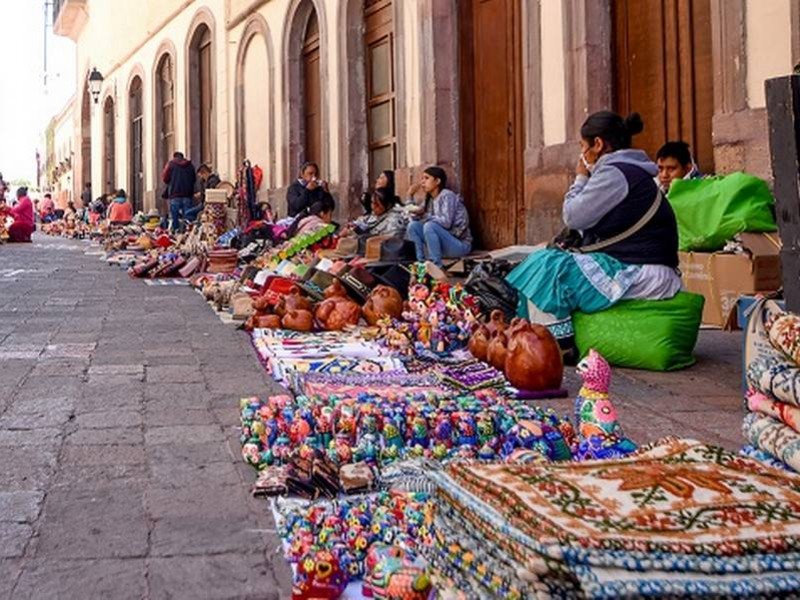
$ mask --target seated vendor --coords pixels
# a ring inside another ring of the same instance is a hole
[[[425,170],[419,183],[412,185],[408,192],[409,203],[414,204],[413,196],[420,190],[425,192],[425,203],[412,213],[412,220],[408,227],[407,238],[415,243],[417,260],[422,261],[428,259],[438,266],[442,265],[442,258],[458,258],[468,254],[472,247],[472,238],[469,226],[469,218],[465,205],[456,193],[446,188],[447,178],[445,171],[441,167],[431,166]]]
[[[290,234],[290,237],[311,233],[324,226],[332,223],[335,206],[335,200],[329,195],[325,195],[320,201],[313,204],[308,210],[308,216],[299,218],[296,230]]]
[[[44,198],[41,204],[40,213],[40,218],[43,223],[49,223],[54,219],[55,205],[50,192],[44,194]]]
[[[658,150],[656,157],[656,162],[658,170],[657,183],[662,191],[667,194],[671,185],[674,180],[700,178],[701,174],[692,157],[689,145],[683,141],[669,141]]]
[[[190,222],[195,222],[199,214],[203,211],[205,204],[205,192],[209,189],[215,189],[220,182],[220,178],[217,174],[213,173],[210,166],[206,164],[202,164],[197,170],[197,177],[195,181],[194,205],[184,212],[184,218]]]
[[[678,236],[676,218],[669,204],[659,191],[654,179],[658,169],[643,151],[631,149],[631,138],[643,130],[642,118],[636,113],[624,119],[615,113],[602,111],[588,117],[581,128],[581,149],[574,182],[566,194],[563,209],[563,221],[574,234],[571,246],[581,248],[582,252],[570,252],[562,248],[553,248],[535,252],[509,274],[506,280],[520,292],[519,315],[548,326],[564,348],[570,349],[574,342],[570,315],[577,310],[588,313],[601,311],[624,299],[669,299],[680,291],[681,281],[678,272]]]
[[[126,193],[123,189],[119,189],[113,201],[110,205],[108,211],[108,219],[111,225],[126,225],[130,223],[133,217],[133,211],[131,203],[128,201]]]
[[[296,217],[308,212],[312,205],[321,201],[325,197],[333,198],[328,191],[328,183],[319,179],[319,169],[315,162],[306,162],[301,167],[299,174],[298,179],[290,185],[287,191],[287,208],[289,217]]]
[[[368,191],[363,194],[361,199],[361,203],[364,208],[366,214],[370,214],[372,210],[372,197],[374,190],[385,189],[390,197],[395,198],[395,180],[394,171],[390,170],[383,170],[378,176],[375,181],[373,191]]]
[[[19,187],[16,192],[17,203],[12,207],[3,211],[14,220],[8,230],[9,242],[18,243],[31,242],[31,237],[35,227],[33,209],[33,204],[28,195],[27,187]]]
[[[370,213],[355,220],[345,228],[343,236],[354,235],[361,237],[386,236],[405,237],[407,225],[407,217],[397,198],[386,188],[377,188],[371,195]]]

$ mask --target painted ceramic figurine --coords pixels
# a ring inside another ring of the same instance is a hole
[[[577,367],[577,372],[584,381],[575,401],[575,418],[579,443],[578,456],[583,459],[608,458],[627,455],[636,449],[636,445],[630,440],[626,438],[619,423],[616,410],[611,401],[609,394],[611,375],[611,369],[608,363],[599,353],[592,349]]]

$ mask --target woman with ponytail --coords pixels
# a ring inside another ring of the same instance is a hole
[[[603,311],[622,299],[667,299],[676,295],[682,286],[678,271],[678,234],[674,213],[653,179],[659,170],[643,151],[631,149],[632,137],[643,130],[644,125],[638,112],[624,118],[608,110],[591,114],[581,127],[580,154],[577,162],[575,179],[565,196],[562,217],[569,234],[560,236],[549,249],[535,253],[508,275],[508,280],[520,293],[519,315],[548,326],[566,350],[574,346],[571,315],[576,310],[588,313]]]

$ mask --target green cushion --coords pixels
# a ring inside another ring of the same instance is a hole
[[[704,296],[686,292],[681,292],[670,300],[624,300],[604,311],[592,314],[577,312],[572,315],[575,332],[575,342],[582,357],[592,348],[601,353],[612,366],[661,371],[677,370],[690,366],[696,362],[692,353],[698,337],[704,302]]]

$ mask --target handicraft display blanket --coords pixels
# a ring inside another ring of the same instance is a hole
[[[800,434],[796,431],[779,420],[757,413],[746,414],[743,424],[743,433],[748,442],[779,459],[796,471],[800,471]]]
[[[625,459],[574,464],[489,465],[452,465],[444,473],[431,475],[437,480],[439,502],[460,515],[452,520],[450,532],[467,530],[483,538],[483,548],[491,548],[495,561],[505,557],[497,573],[517,572],[527,581],[538,579],[551,593],[564,596],[615,597],[663,594],[678,596],[713,594],[740,596],[777,593],[800,589],[800,515],[800,479],[721,449],[688,440],[668,439]],[[441,535],[448,536],[446,522],[436,525]],[[467,569],[462,556],[450,566]],[[460,518],[461,527],[453,531]]]

